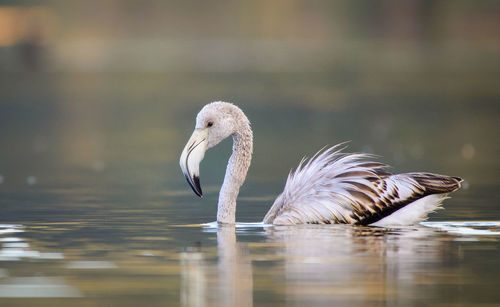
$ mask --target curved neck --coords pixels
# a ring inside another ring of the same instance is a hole
[[[220,191],[218,203],[217,220],[220,223],[234,224],[235,222],[236,201],[239,191],[240,186],[242,185],[246,177],[247,172],[251,162],[253,147],[253,134],[248,122],[244,122],[238,131],[233,134],[233,145],[232,154],[228,162],[225,175],[224,182]]]

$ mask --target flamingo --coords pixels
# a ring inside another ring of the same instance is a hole
[[[289,174],[283,191],[276,199],[264,218],[262,223],[281,225],[312,224],[333,224],[337,223],[376,226],[399,226],[415,224],[427,218],[428,214],[439,208],[448,194],[461,188],[462,178],[423,172],[392,174],[385,169],[389,166],[382,163],[370,161],[373,156],[362,153],[343,153],[345,142],[316,153],[311,159],[303,159],[295,171]],[[232,154],[229,159],[223,184],[219,194],[217,216],[217,223],[235,224],[236,201],[240,188],[244,182],[251,163],[253,148],[253,135],[249,120],[240,108],[230,103],[218,101],[205,105],[197,115],[195,129],[180,157],[180,167],[187,181],[197,196],[202,196],[199,174],[199,166],[207,149],[214,147],[225,138],[232,136],[233,141]]]

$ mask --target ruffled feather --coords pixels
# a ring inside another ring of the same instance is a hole
[[[340,223],[366,225],[377,223],[399,210],[416,201],[432,194],[446,194],[460,188],[460,178],[427,173],[410,173],[393,175],[386,171],[387,165],[377,162],[370,161],[372,155],[359,153],[351,154],[343,153],[345,142],[325,150],[321,150],[310,159],[302,159],[295,172],[290,172],[283,192],[276,200],[264,219],[264,223],[285,224],[325,224]],[[417,214],[412,213],[416,218],[406,218],[404,224],[415,223],[437,208],[444,197],[434,199],[432,204],[426,203]]]

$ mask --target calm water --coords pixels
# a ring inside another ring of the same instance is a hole
[[[336,304],[369,305],[500,304],[500,181],[499,104],[494,90],[484,96],[464,87],[401,87],[391,90],[391,83],[375,85],[357,80],[344,81],[324,74],[196,75],[52,75],[44,76],[14,75],[1,79],[0,142],[0,304],[16,306],[36,305],[203,306],[331,305]],[[290,168],[294,168],[302,156],[311,155],[326,144],[331,145],[351,139],[350,150],[377,153],[381,161],[391,164],[394,172],[433,171],[466,178],[465,186],[444,203],[445,209],[432,214],[427,225],[390,229],[344,226],[268,227],[258,224],[282,187]],[[217,195],[232,145],[229,140],[208,152],[200,168],[205,197],[199,200],[191,191],[178,168],[178,156],[191,133],[197,111],[207,102],[220,99],[238,103],[246,112],[254,127],[255,151],[252,166],[238,203],[237,220],[243,222],[236,228],[217,228],[207,223],[215,220]]]

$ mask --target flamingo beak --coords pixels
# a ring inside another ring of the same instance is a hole
[[[199,178],[199,164],[203,159],[207,148],[208,140],[208,129],[195,129],[192,135],[186,145],[181,155],[180,160],[180,166],[183,173],[187,181],[197,196],[202,197],[202,191]]]

